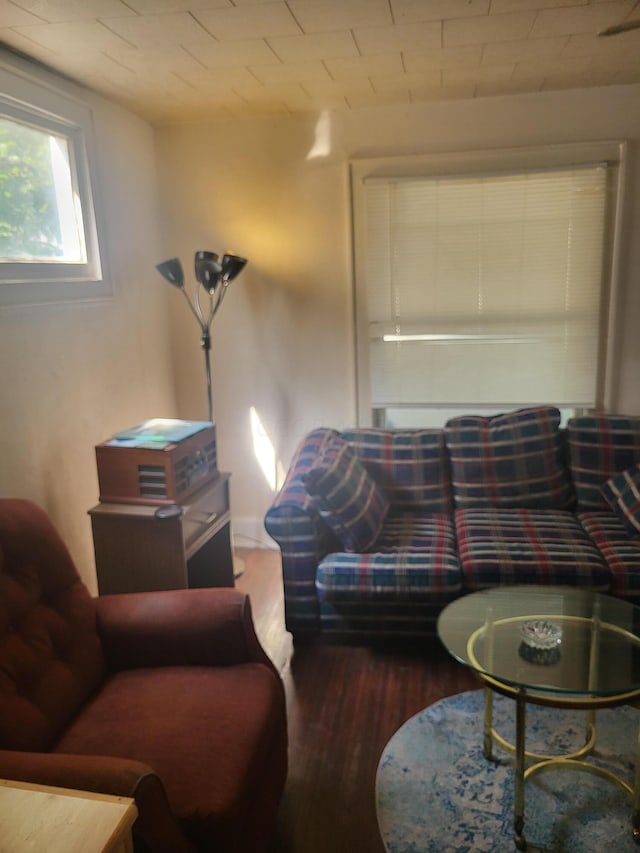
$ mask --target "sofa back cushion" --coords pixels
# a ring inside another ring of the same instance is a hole
[[[377,539],[389,507],[388,500],[364,467],[351,447],[343,437],[336,435],[329,441],[302,478],[309,493],[315,500],[318,510],[341,541],[346,550],[359,552],[367,550]]]
[[[603,485],[617,474],[631,468],[640,462],[640,417],[634,416],[595,414],[571,419],[567,425],[571,471],[579,510],[600,510],[610,508],[602,492]]]
[[[451,512],[453,506],[448,464],[443,431],[438,429],[407,429],[389,430],[360,428],[342,431],[342,435],[353,448],[367,469],[386,495],[393,509],[412,510],[419,512]]]
[[[564,444],[558,409],[551,407],[535,407],[492,417],[464,416],[451,419],[445,426],[446,443],[449,452],[454,499],[457,508],[475,508],[488,507],[499,508],[564,509],[570,507],[574,498],[567,468],[564,462]]]
[[[0,749],[39,751],[49,748],[71,718],[104,677],[104,661],[101,644],[97,633],[94,603],[78,575],[67,550],[45,513],[32,503],[24,500],[0,499]]]

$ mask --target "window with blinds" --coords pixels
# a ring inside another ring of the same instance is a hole
[[[611,174],[606,162],[569,167],[482,174],[364,178],[356,220],[357,266],[363,284],[358,305],[360,331],[366,330],[367,344],[359,353],[367,355],[368,398],[379,423],[394,425],[413,410],[426,423],[432,420],[423,411],[438,410],[443,419],[461,411],[497,411],[536,403],[553,404],[570,411],[596,406],[601,388],[603,342],[606,320]]]

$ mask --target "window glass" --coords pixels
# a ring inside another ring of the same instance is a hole
[[[0,260],[28,262],[45,260],[53,262],[86,263],[86,257],[81,210],[77,190],[74,186],[68,141],[64,137],[5,118],[0,119]]]

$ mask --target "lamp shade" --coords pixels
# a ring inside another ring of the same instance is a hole
[[[218,256],[215,252],[203,251],[197,251],[195,255],[194,263],[196,280],[197,279],[209,293],[213,293],[218,285],[222,271],[222,267],[218,261]]]
[[[181,263],[178,258],[174,258],[156,265],[156,268],[169,283],[179,289],[184,289],[184,275]]]
[[[247,263],[247,259],[241,257],[229,252],[224,254],[221,267],[223,279],[228,282],[234,279],[242,270]]]

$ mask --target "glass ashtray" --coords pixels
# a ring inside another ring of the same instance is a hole
[[[557,663],[560,659],[561,654],[562,630],[560,626],[548,620],[533,620],[523,623],[520,629],[521,641],[519,652],[520,656],[529,662],[539,664],[548,664]]]

